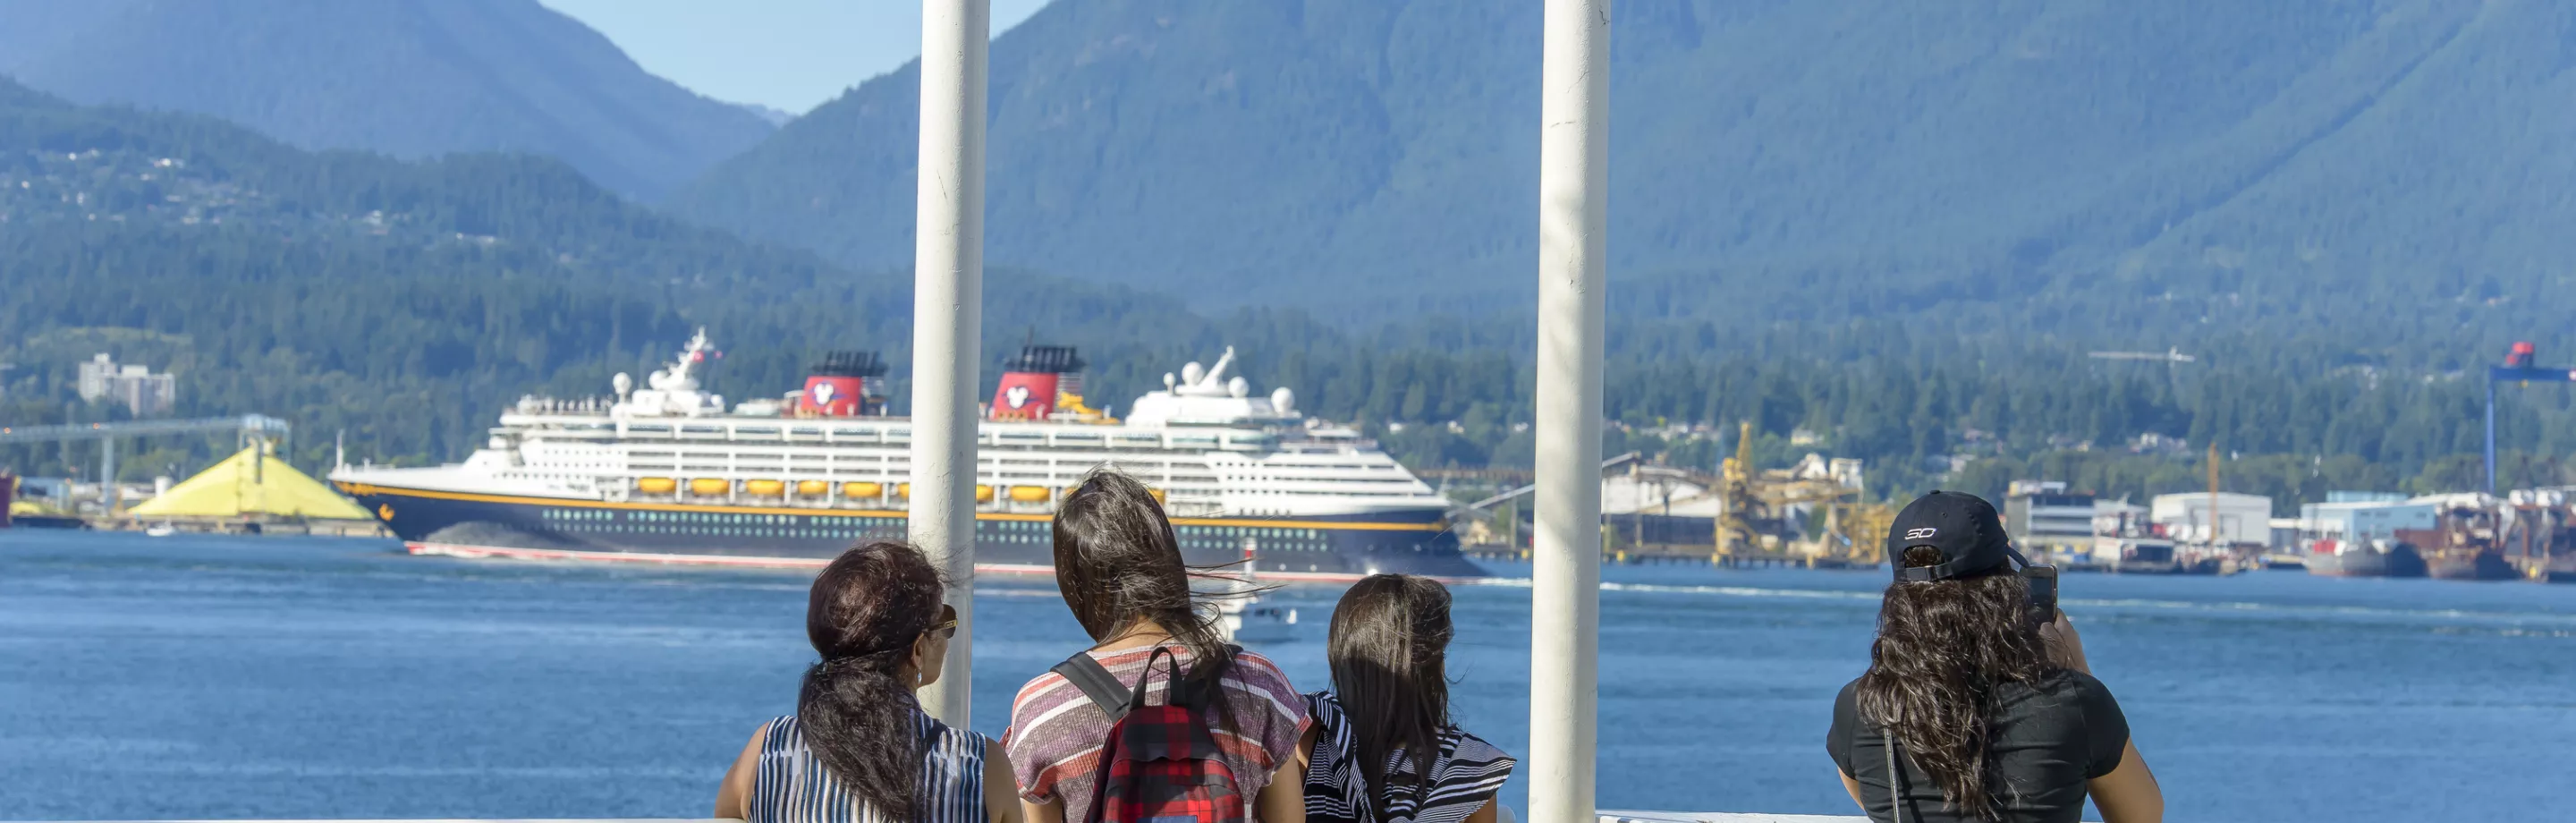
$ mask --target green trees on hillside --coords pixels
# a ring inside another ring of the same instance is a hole
[[[521,395],[598,396],[614,372],[644,373],[703,324],[728,352],[710,387],[740,401],[796,389],[808,365],[830,349],[878,349],[895,367],[893,397],[904,397],[912,301],[902,272],[859,271],[671,219],[608,195],[555,162],[494,154],[406,164],[368,155],[301,152],[206,118],[73,107],[0,83],[0,363],[0,423],[106,419],[116,413],[72,398],[72,364],[98,350],[178,374],[182,415],[269,413],[298,425],[291,458],[309,469],[327,465],[333,435],[346,431],[352,458],[425,462],[459,459],[479,443],[494,414]],[[2229,484],[2294,501],[2344,486],[2438,491],[2472,484],[2481,408],[2478,368],[2529,329],[2552,364],[2570,349],[2548,299],[2506,299],[2462,279],[2356,280],[2324,291],[2244,281],[2239,292],[2178,294],[2123,280],[2092,291],[2044,288],[2022,295],[1870,281],[1860,269],[1749,268],[1724,275],[1623,281],[1614,288],[1605,444],[1707,469],[1732,450],[1735,422],[1754,423],[1758,459],[1777,466],[1811,450],[1869,460],[1873,488],[1891,496],[1941,485],[1996,493],[2013,477],[2059,479],[2115,496],[2198,489],[2200,448],[2218,442]],[[1211,361],[1229,344],[1258,391],[1286,385],[1309,414],[1360,424],[1417,468],[1528,465],[1532,324],[1522,311],[1447,303],[1378,324],[1291,308],[1192,311],[1189,293],[1077,281],[995,267],[986,287],[986,363],[998,363],[1025,340],[1079,346],[1091,362],[1089,400],[1119,410],[1188,360]],[[2508,482],[2550,483],[2571,474],[2551,457],[2576,449],[2576,392],[2506,389],[2501,419]],[[0,466],[56,474],[92,464],[80,449],[0,448]],[[219,453],[229,444],[169,442],[126,464],[130,480]],[[2187,366],[2092,360],[2089,349],[2174,347],[2201,357]],[[1731,300],[1726,316],[1688,307]]]

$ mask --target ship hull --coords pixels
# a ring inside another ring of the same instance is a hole
[[[2491,551],[2474,551],[2437,554],[2427,561],[2431,577],[2442,579],[2469,580],[2518,580],[2523,576],[2499,553]]]
[[[341,489],[376,514],[414,553],[566,560],[612,560],[754,566],[803,566],[826,560],[861,542],[905,539],[907,524],[904,511],[788,506],[694,505],[455,493],[342,482]],[[1174,518],[1173,525],[1187,563],[1210,566],[1240,563],[1249,543],[1260,574],[1342,580],[1384,571],[1462,579],[1484,573],[1462,554],[1439,509],[1424,509],[1335,516]],[[979,569],[1052,573],[1051,520],[1046,514],[978,512],[975,554]]]

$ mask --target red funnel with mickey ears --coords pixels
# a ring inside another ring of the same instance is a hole
[[[874,352],[843,352],[828,352],[823,363],[815,365],[796,404],[796,413],[801,416],[855,416],[882,412],[882,400],[871,396],[872,384],[887,372],[887,367]]]
[[[1060,395],[1080,392],[1083,363],[1073,347],[1029,345],[1023,347],[1018,356],[1005,362],[1006,369],[989,409],[988,419],[998,420],[1046,421],[1060,404]]]

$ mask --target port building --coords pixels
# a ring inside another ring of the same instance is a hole
[[[2236,493],[2191,492],[2159,495],[2150,502],[2150,519],[2163,528],[2166,535],[2176,540],[2198,543],[2211,542],[2213,521],[2218,544],[2270,545],[2272,499],[2268,496]],[[2213,496],[2216,502],[2215,518],[2212,514]]]

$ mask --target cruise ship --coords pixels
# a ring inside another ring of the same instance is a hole
[[[555,560],[616,560],[723,565],[815,565],[858,542],[906,536],[911,422],[883,415],[883,364],[870,352],[828,355],[797,392],[733,404],[701,388],[701,372],[720,356],[701,329],[677,357],[638,386],[622,372],[611,381],[616,396],[569,400],[525,397],[502,414],[486,445],[461,463],[432,467],[339,467],[329,480],[380,517],[412,553]],[[1208,368],[1192,362],[1130,405],[1123,419],[1087,406],[1081,392],[1082,362],[1073,348],[1032,345],[1011,360],[978,429],[976,559],[982,571],[1044,573],[1051,570],[1051,517],[1057,501],[1089,472],[1106,465],[1141,479],[1163,498],[1188,562],[1209,567],[1249,562],[1262,577],[1342,579],[1383,571],[1466,578],[1480,574],[1445,523],[1449,502],[1353,429],[1303,417],[1287,387],[1256,397],[1245,377],[1228,375],[1232,349]]]

